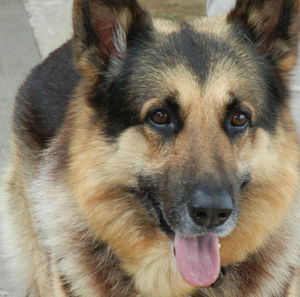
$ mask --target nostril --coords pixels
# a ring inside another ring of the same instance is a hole
[[[204,226],[205,225],[207,225],[207,223],[210,219],[209,214],[205,209],[201,208],[190,207],[189,209],[189,213],[191,217],[195,222],[196,224]]]
[[[242,189],[240,190],[243,190],[247,187],[248,183],[248,181],[246,181],[242,183],[240,188]]]
[[[223,210],[221,211],[216,213],[215,219],[214,221],[214,225],[217,226],[218,226],[225,223],[231,215],[232,214],[232,210]]]
[[[197,213],[196,211],[196,215],[197,219],[202,220],[204,220],[208,217],[206,212],[202,211],[198,211]]]
[[[231,211],[229,210],[225,211],[223,211],[218,214],[217,217],[219,220],[223,221],[227,220],[231,213]]]

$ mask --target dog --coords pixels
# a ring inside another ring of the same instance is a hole
[[[297,45],[299,34],[298,5],[296,0],[238,0],[234,9],[230,13],[212,18],[200,18],[182,24],[154,18],[134,0],[75,0],[73,12],[74,37],[54,52],[32,72],[20,89],[16,98],[13,128],[14,147],[1,205],[2,232],[5,256],[8,260],[11,278],[22,293],[21,297],[237,297],[296,297],[297,291],[300,247],[299,154],[299,145],[289,103],[289,74],[296,62]]]

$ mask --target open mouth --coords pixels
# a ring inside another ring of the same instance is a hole
[[[186,237],[174,232],[165,220],[161,211],[157,209],[160,227],[173,241],[174,245],[174,253],[178,269],[184,281],[195,287],[205,287],[213,285],[222,276],[220,262],[220,255],[219,251],[220,247],[218,237],[211,233],[204,234],[199,236],[191,237]]]
[[[178,269],[184,281],[195,287],[206,287],[218,284],[223,277],[225,269],[221,267],[219,250],[220,248],[218,237],[212,233],[207,233],[196,236],[185,236],[173,230],[166,221],[160,207],[155,199],[148,193],[147,197],[151,202],[152,206],[155,210],[160,229],[168,235],[172,242],[175,257]]]

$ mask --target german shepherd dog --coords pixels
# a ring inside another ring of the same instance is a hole
[[[4,196],[1,200],[3,241],[12,276],[22,290],[22,297],[169,297],[288,297],[297,296],[297,273],[300,251],[300,202],[297,198],[299,183],[299,146],[289,106],[289,74],[296,61],[298,34],[298,2],[294,0],[238,0],[235,8],[227,15],[181,23],[153,19],[135,0],[75,0],[73,13],[74,37],[34,70],[19,91],[14,112],[14,150]]]

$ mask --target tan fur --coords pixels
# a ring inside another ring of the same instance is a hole
[[[217,15],[217,16],[209,18],[197,19],[191,20],[190,23],[191,25],[197,32],[202,33],[209,33],[215,35],[219,37],[224,37],[224,34],[226,34],[228,28],[226,25],[224,26],[225,17],[227,17],[224,15]]]
[[[287,296],[292,297],[297,297],[299,293],[298,293],[299,291],[298,286],[299,282],[299,278],[295,278],[295,279],[292,284],[291,288],[288,293],[289,295]]]
[[[180,26],[178,23],[174,23],[174,22],[162,19],[155,19],[154,21],[154,25],[157,30],[162,33],[167,34],[171,34],[179,31],[180,30]]]
[[[180,296],[187,293],[191,288],[183,282],[177,271],[171,249],[168,243],[169,239],[153,226],[146,216],[144,211],[138,203],[129,197],[123,197],[122,193],[106,192],[104,185],[116,184],[129,185],[135,182],[128,174],[128,168],[137,168],[145,164],[140,163],[140,157],[150,160],[154,157],[155,152],[149,150],[148,146],[143,139],[139,139],[135,132],[130,130],[121,137],[118,144],[120,153],[115,153],[115,148],[104,143],[97,137],[98,131],[84,123],[88,118],[85,113],[81,113],[83,117],[78,118],[78,127],[75,122],[74,132],[75,131],[74,141],[71,147],[72,170],[73,174],[69,178],[75,197],[85,197],[78,200],[79,206],[83,211],[97,235],[101,236],[103,240],[108,241],[117,255],[124,260],[123,267],[130,274],[135,276],[136,288],[147,296]],[[89,171],[100,167],[103,179],[99,181],[99,173]],[[89,145],[88,152],[85,144],[91,136],[95,141]],[[89,159],[88,164],[85,156],[86,152],[94,157]],[[112,175],[112,168],[118,168],[117,175]],[[102,213],[107,215],[97,216],[99,206]],[[128,225],[133,226],[129,234],[127,229]],[[89,191],[94,183],[94,192]],[[136,156],[132,156],[132,152],[136,152]],[[97,167],[90,165],[98,163]],[[123,161],[128,160],[129,165]],[[128,237],[130,244],[123,245],[128,242]],[[121,167],[121,159],[124,167]],[[131,141],[134,136],[135,142]],[[93,129],[95,134],[91,135]],[[100,163],[101,159],[106,161]],[[97,180],[92,179],[97,176]]]

